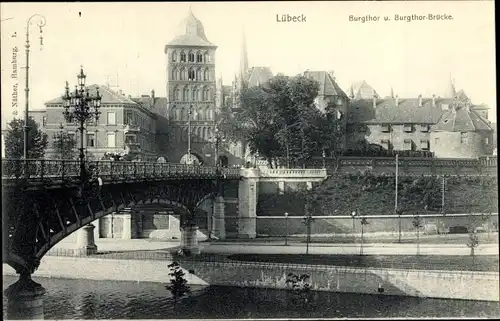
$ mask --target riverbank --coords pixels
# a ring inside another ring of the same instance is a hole
[[[189,285],[216,285],[283,289],[287,287],[286,278],[288,273],[309,275],[312,290],[320,291],[422,297],[488,301],[499,301],[499,275],[495,272],[461,271],[434,271],[346,267],[254,262],[222,262],[180,261]],[[116,259],[45,256],[33,277],[125,281],[169,283],[169,260],[124,260]],[[3,275],[15,275],[15,271],[4,263],[3,268]]]

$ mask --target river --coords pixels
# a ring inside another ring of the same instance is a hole
[[[320,292],[312,292],[307,304],[296,300],[290,292],[283,290],[258,289],[212,286],[192,288],[191,295],[182,299],[174,308],[174,302],[169,292],[162,283],[76,280],[49,278],[33,278],[36,282],[41,283],[47,290],[45,297],[45,319],[126,319],[213,318],[344,318],[429,317],[500,317],[500,303],[441,299],[425,299],[406,297]],[[3,290],[18,279],[12,276],[3,276]],[[5,313],[6,300],[4,295],[4,319]]]

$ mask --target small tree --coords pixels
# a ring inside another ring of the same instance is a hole
[[[422,224],[422,220],[419,215],[415,216],[412,222],[413,226],[416,230],[417,240],[417,255],[420,255],[420,251],[419,236],[420,229],[423,225]]]
[[[14,119],[8,123],[8,128],[5,137],[5,154],[7,158],[20,159],[23,157],[24,151],[24,120]],[[38,125],[33,118],[29,117],[27,122],[28,130],[28,152],[27,159],[36,159],[43,158],[48,143],[46,134],[40,130]]]
[[[54,137],[53,145],[56,157],[60,159],[73,159],[75,154],[76,143],[76,139],[71,135],[65,132],[59,132]]]
[[[470,254],[472,257],[473,261],[473,265],[475,265],[475,248],[477,248],[479,244],[479,239],[477,234],[475,230],[473,229],[469,234],[469,239],[467,243],[467,245],[470,249]]]
[[[171,277],[169,285],[166,285],[166,288],[172,293],[174,300],[174,311],[176,312],[177,301],[185,295],[190,293],[190,289],[185,278],[185,274],[182,270],[178,262],[174,262],[169,265],[168,266],[170,270],[169,276]]]
[[[363,217],[361,220],[361,242],[360,255],[363,255],[364,239],[364,226],[369,224],[368,220],[367,219]]]
[[[309,275],[305,274],[300,275],[300,276],[290,272],[287,276],[286,283],[289,288],[295,295],[294,299],[299,301],[300,304],[307,304],[309,301],[310,285],[307,280],[311,279]]]

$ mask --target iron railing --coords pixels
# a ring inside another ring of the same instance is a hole
[[[149,179],[156,180],[168,178],[212,178],[239,179],[241,175],[239,168],[220,168],[207,166],[189,165],[170,163],[144,162],[114,161],[86,161],[85,166],[94,175],[105,181],[110,180],[124,180]],[[29,178],[34,180],[39,179],[77,179],[80,175],[80,162],[77,160],[55,160],[33,159],[26,160],[26,165],[24,160],[14,159],[2,159],[2,179],[12,179]]]

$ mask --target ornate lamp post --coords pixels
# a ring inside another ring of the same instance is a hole
[[[286,212],[284,213],[285,219],[285,246],[289,245],[288,244],[288,215],[289,215],[288,212]]]
[[[98,121],[100,114],[99,110],[102,96],[100,96],[98,87],[95,96],[91,96],[88,89],[85,86],[86,76],[83,71],[83,67],[81,67],[80,74],[77,75],[78,80],[78,84],[73,92],[70,92],[68,82],[66,82],[65,93],[63,97],[64,105],[64,110],[63,114],[66,120],[69,122],[77,121],[79,125],[78,129],[80,133],[80,146],[79,150],[80,170],[82,180],[86,178],[87,171],[86,171],[84,163],[85,157],[85,150],[83,145],[85,126],[86,122],[94,119]]]
[[[27,163],[26,161],[28,157],[28,133],[29,129],[28,124],[29,102],[29,53],[30,43],[29,39],[30,35],[30,27],[32,23],[36,21],[37,26],[38,24],[40,35],[40,45],[43,46],[42,27],[46,25],[46,20],[44,16],[39,14],[34,14],[29,18],[27,22],[26,33],[26,42],[25,46],[26,50],[26,63],[25,68],[26,72],[25,87],[25,103],[24,126],[24,146],[23,152],[25,168],[25,173],[27,173]]]

